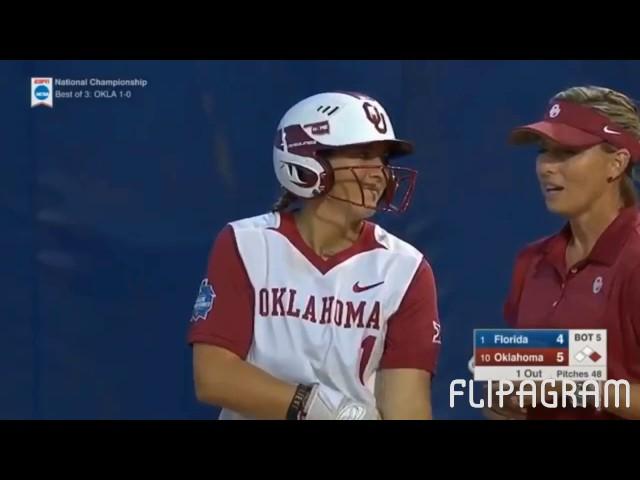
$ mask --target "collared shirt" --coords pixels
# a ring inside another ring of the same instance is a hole
[[[640,211],[634,206],[622,210],[617,217],[601,235],[588,257],[568,269],[565,260],[566,249],[571,237],[571,231],[568,225],[559,233],[530,245],[520,252],[516,260],[510,293],[505,305],[505,321],[514,328],[559,329],[607,329],[608,379],[625,379],[632,383],[640,383]],[[552,410],[540,407],[530,410],[529,418],[616,418],[607,412],[598,412],[591,408],[572,408]]]

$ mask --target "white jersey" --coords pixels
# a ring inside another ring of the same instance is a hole
[[[375,405],[374,386],[375,372],[381,368],[417,368],[434,371],[440,344],[435,286],[431,268],[418,250],[372,223],[366,222],[359,239],[349,248],[326,260],[317,255],[302,239],[291,214],[271,213],[230,223],[218,236],[211,253],[207,278],[202,281],[191,321],[189,341],[213,344],[228,349],[279,379],[294,384],[320,383],[335,392],[336,398],[342,394],[360,402]],[[241,419],[240,414],[223,409],[220,419]]]

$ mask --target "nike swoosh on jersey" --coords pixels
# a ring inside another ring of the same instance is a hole
[[[376,287],[383,284],[385,282],[383,281],[367,286],[360,286],[358,281],[353,286],[353,291],[356,293],[364,292],[365,291]]]

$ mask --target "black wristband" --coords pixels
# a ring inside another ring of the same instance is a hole
[[[297,387],[294,395],[289,406],[286,417],[287,420],[301,420],[304,413],[304,408],[308,398],[311,392],[313,387],[308,385],[300,384]]]

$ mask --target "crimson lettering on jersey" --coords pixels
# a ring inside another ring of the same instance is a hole
[[[287,288],[271,288],[272,295],[273,305],[271,316],[285,316],[283,301],[283,295],[287,292]]]
[[[289,301],[286,315],[289,317],[298,318],[300,315],[300,310],[301,309],[297,308],[293,311],[293,306],[295,301],[295,297],[297,292],[295,289],[290,289]]]
[[[315,310],[315,297],[311,295],[308,299],[304,314],[302,318],[305,320],[312,321],[310,322],[316,323]]]
[[[344,304],[341,300],[337,299],[336,302],[335,308],[334,323],[336,326],[342,326],[342,319],[344,308]]]
[[[319,323],[322,324],[330,323],[331,319],[330,316],[334,298],[333,296],[329,297],[322,297],[323,304],[322,309],[322,315]]]
[[[376,301],[374,305],[368,320],[366,327],[368,329],[372,329],[379,330],[380,318],[380,304]]]
[[[259,292],[259,313],[261,317],[281,317],[298,318],[323,325],[334,325],[346,328],[362,328],[380,330],[380,301],[371,302],[361,301],[354,307],[354,302],[341,300],[333,296],[317,297],[313,295],[296,297],[298,291],[284,287],[277,288],[262,288]],[[299,314],[303,310],[305,310],[301,318]],[[316,310],[320,313],[316,318]],[[287,305],[286,311],[284,305]]]
[[[348,300],[347,304],[346,319],[345,328],[349,328],[353,325],[358,328],[363,328],[364,302],[360,302],[356,308],[352,302]]]
[[[269,314],[270,303],[269,302],[269,293],[267,289],[261,289],[260,291],[259,312],[261,316],[268,316]]]

